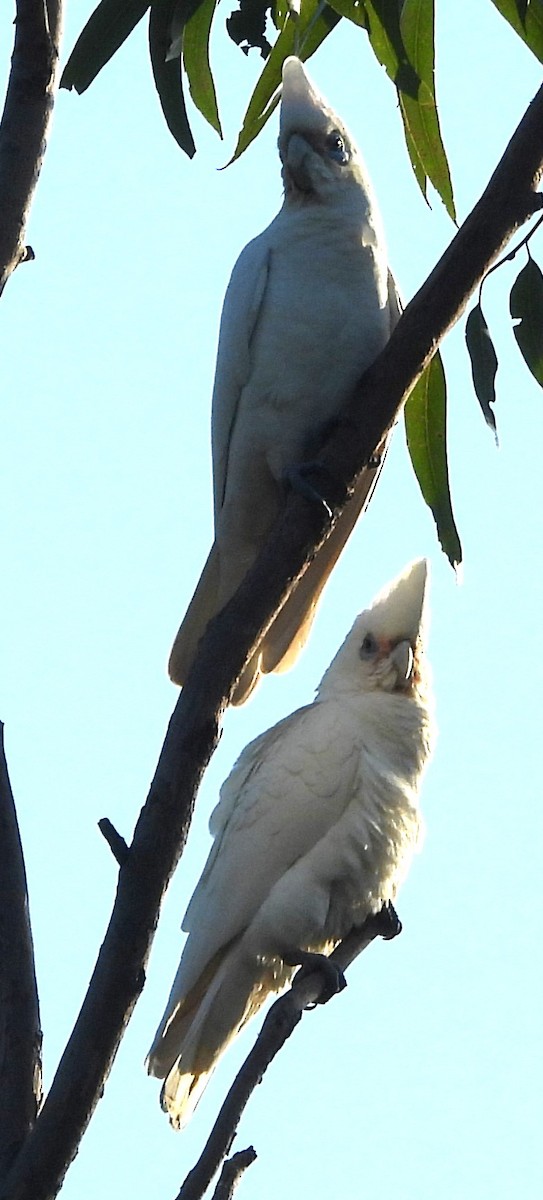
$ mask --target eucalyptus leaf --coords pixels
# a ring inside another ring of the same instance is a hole
[[[271,12],[271,16],[276,29],[280,31],[283,27],[285,21],[289,10],[289,6],[286,0],[276,0],[276,2],[272,3]]]
[[[427,191],[427,175],[420,157],[418,146],[418,140],[416,140],[412,133],[409,121],[404,111],[402,100],[402,93],[400,92],[399,97],[400,109],[402,116],[404,127],[404,135],[407,149],[414,174],[423,196],[428,204]]]
[[[411,97],[400,91],[399,98],[408,151],[413,144],[420,165],[440,196],[451,219],[456,221],[456,215],[450,174],[447,160],[441,137],[437,112],[434,100],[425,83],[421,82],[418,101],[414,101]]]
[[[434,0],[405,0],[401,7],[400,26],[400,33],[406,53],[419,79],[425,82],[432,95],[435,95],[434,76]]]
[[[182,66],[180,57],[166,60],[171,44],[172,19],[174,11],[178,8],[177,0],[153,0],[149,24],[149,45],[153,75],[161,106],[169,129],[179,146],[191,158],[195,155],[196,149],[188,120],[183,91]]]
[[[400,104],[408,148],[413,162],[409,142],[413,143],[422,168],[441,198],[450,217],[455,221],[456,217],[452,186],[448,162],[441,135],[435,95],[434,60],[434,0],[405,0],[401,10],[400,27],[403,42],[410,62],[420,81],[416,99],[401,90]]]
[[[368,21],[366,10],[369,6],[366,0],[360,0],[360,3],[355,0],[330,0],[331,7],[340,15],[351,21],[358,26],[366,29]]]
[[[522,3],[518,0],[491,0],[494,5],[539,60],[543,63],[543,0],[530,0],[526,3]]]
[[[402,37],[400,22],[401,3],[390,3],[390,0],[365,0],[368,32],[371,46],[378,60],[382,64],[397,88],[416,99],[418,92],[419,78],[410,59]]]
[[[410,395],[405,406],[404,415],[407,443],[411,460],[424,500],[432,510],[440,543],[452,566],[457,569],[462,560],[462,549],[452,510],[448,473],[446,434],[447,393],[445,376],[440,353],[436,353]]]
[[[471,366],[474,388],[486,422],[493,431],[497,442],[497,434],[495,416],[492,407],[496,400],[495,383],[498,361],[494,347],[481,306],[477,304],[471,311],[467,319],[465,334],[467,347],[471,362]]]
[[[192,17],[203,4],[205,0],[151,0],[152,3],[169,5],[171,16],[169,20],[168,39],[169,44],[166,56],[168,60],[179,57],[181,53],[185,27]]]
[[[187,76],[191,96],[196,106],[208,122],[222,138],[222,132],[218,110],[215,88],[209,61],[209,42],[212,23],[219,0],[202,0],[201,4],[187,22],[184,30],[182,43],[183,51],[183,61]]]
[[[84,27],[69,57],[61,77],[60,86],[68,90],[75,89],[80,95],[88,88],[103,67],[116,52],[145,14],[150,5],[150,0],[102,0]]]
[[[240,157],[264,126],[278,102],[284,61],[290,54],[296,54],[304,62],[310,57],[339,21],[341,17],[327,4],[323,7],[319,0],[304,0],[300,16],[294,19],[289,11],[283,28],[273,47],[255,87],[247,108],[234,153],[228,165]]]
[[[515,319],[519,319],[519,323],[514,325],[513,332],[526,363],[538,383],[543,387],[543,275],[537,263],[531,257],[515,281],[510,294],[510,314]]]

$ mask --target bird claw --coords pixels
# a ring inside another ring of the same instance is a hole
[[[284,956],[284,961],[289,965],[300,965],[300,969],[296,974],[294,982],[317,972],[321,976],[322,984],[318,999],[308,1004],[306,1008],[311,1009],[318,1005],[327,1003],[332,997],[342,991],[347,985],[347,981],[343,972],[339,965],[327,956],[316,952],[297,951],[289,957]]]
[[[284,475],[285,481],[291,488],[310,502],[324,508],[330,521],[333,517],[333,511],[316,483],[319,476],[328,489],[335,483],[327,468],[317,462],[306,462],[286,468]],[[315,478],[315,483],[311,482],[311,477]]]
[[[378,935],[385,940],[391,940],[402,932],[402,924],[394,907],[391,902],[387,902],[382,907],[379,913],[375,914],[378,924]]]

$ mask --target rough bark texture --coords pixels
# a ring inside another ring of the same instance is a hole
[[[53,107],[59,56],[63,0],[17,0],[14,49],[3,115],[0,126],[0,296],[12,272],[22,262],[33,257],[33,252],[25,246],[26,223],[44,156]]]
[[[0,1128],[0,1181],[4,1178],[35,1121],[41,1097],[41,1032],[32,940],[28,907],[27,884],[22,850],[14,803],[4,751],[3,727],[0,723],[0,1062],[0,1094],[2,1101]]]
[[[252,1146],[238,1152],[224,1163],[217,1185],[213,1194],[213,1200],[231,1200],[242,1173],[256,1160],[256,1154]]]
[[[162,896],[183,848],[200,779],[216,744],[221,716],[244,665],[295,579],[330,529],[326,513],[292,493],[263,553],[232,601],[207,629],[193,668],[174,711],[147,802],[140,815],[128,856],[120,869],[117,895],[110,923],[83,1007],[42,1111],[0,1193],[5,1200],[45,1200],[56,1195],[99,1098],[131,1012],[143,986],[145,968]],[[367,462],[445,333],[461,315],[473,290],[513,233],[540,205],[534,190],[543,169],[543,88],[526,114],[481,200],[430,277],[407,308],[388,345],[362,381],[344,419],[326,445],[322,460],[339,486],[331,507],[337,507],[361,467]]]

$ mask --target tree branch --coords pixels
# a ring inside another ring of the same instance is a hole
[[[243,1112],[253,1091],[262,1080],[266,1070],[301,1020],[304,1011],[314,1008],[319,1001],[323,980],[318,970],[309,974],[302,969],[295,976],[291,988],[274,1003],[267,1014],[254,1046],[239,1071],[220,1110],[214,1126],[199,1160],[184,1181],[176,1200],[201,1200],[220,1164],[230,1150]],[[360,928],[351,932],[334,950],[330,957],[343,971],[379,935],[389,940],[402,930],[399,921],[391,922],[389,910],[385,908],[367,919]]]
[[[217,742],[220,720],[243,666],[317,547],[329,533],[329,521],[321,510],[292,492],[263,552],[233,599],[208,627],[193,667],[173,713],[147,801],[139,817],[129,855],[120,870],[117,894],[110,922],[81,1012],[42,1110],[0,1194],[6,1200],[48,1200],[58,1191],[104,1086],[122,1036],[144,982],[144,972],[162,897],[185,843],[198,785]],[[333,478],[340,482],[332,507],[339,509],[358,472],[368,462],[442,338],[462,313],[472,292],[513,233],[541,204],[535,190],[543,169],[543,87],[525,114],[485,192],[426,283],[408,306],[385,349],[364,377],[343,419],[327,444],[321,460]]]
[[[256,1154],[252,1146],[236,1153],[224,1163],[217,1185],[213,1194],[213,1200],[231,1200],[232,1196],[242,1174],[256,1159]]]
[[[16,8],[14,49],[4,109],[0,125],[0,211],[2,215],[0,226],[0,296],[13,270],[22,262],[35,256],[25,245],[26,225],[32,200],[44,157],[54,101],[62,22],[63,0],[17,0]]]
[[[98,828],[107,842],[119,866],[123,865],[129,854],[129,849],[125,840],[118,832],[113,825],[109,818],[101,818],[98,823]]]
[[[14,802],[4,750],[3,726],[0,722],[0,1049],[0,1095],[3,1099],[0,1127],[0,1181],[5,1177],[35,1121],[41,1098],[41,1032],[25,868]]]

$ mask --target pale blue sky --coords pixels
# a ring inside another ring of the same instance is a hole
[[[158,1106],[158,1085],[144,1074],[143,1060],[169,992],[181,945],[180,920],[208,850],[207,822],[222,780],[247,740],[308,700],[358,610],[410,559],[424,553],[432,560],[431,648],[441,739],[422,794],[428,834],[397,904],[405,931],[394,944],[377,943],[350,969],[348,990],[324,1010],[308,1015],[250,1102],[235,1147],[253,1143],[260,1157],[240,1185],[239,1196],[264,1200],[297,1194],[407,1200],[501,1200],[538,1195],[541,1177],[541,848],[542,492],[543,396],[519,357],[508,319],[508,292],[523,259],[489,281],[485,309],[498,350],[498,450],[477,409],[460,327],[444,345],[450,400],[450,464],[454,505],[466,557],[461,588],[439,550],[430,515],[419,496],[399,427],[378,491],[328,586],[307,650],[293,673],[266,681],[250,704],[227,715],[222,741],[200,792],[190,841],[165,902],[144,991],[90,1130],[63,1189],[65,1200],[117,1195],[172,1197],[199,1153],[223,1096],[257,1029],[256,1023],[224,1059],[186,1133],[174,1135]],[[190,164],[168,134],[154,94],[143,24],[84,97],[62,92],[27,235],[37,260],[18,269],[1,300],[3,404],[0,511],[4,568],[0,653],[0,710],[26,854],[49,1082],[81,1001],[107,921],[116,883],[115,864],[95,825],[106,814],[128,839],[145,796],[176,694],[165,673],[166,654],[211,543],[209,412],[219,313],[229,273],[242,246],[275,215],[281,200],[276,117],[239,163],[219,173],[230,155],[260,60],[241,56],[218,28],[214,52],[225,144],[194,117],[198,154]],[[438,4],[438,100],[461,220],[479,195],[541,79],[541,68],[486,0],[467,6]],[[375,63],[364,38],[345,26],[315,56],[309,70],[358,139],[374,181],[385,221],[391,263],[406,298],[422,282],[455,231],[437,199],[427,209],[408,166],[393,90]],[[64,52],[68,52],[93,4],[69,4]],[[12,37],[10,4],[0,12],[0,43],[7,72]],[[543,266],[541,234],[533,249]],[[461,28],[468,6],[473,26]]]

